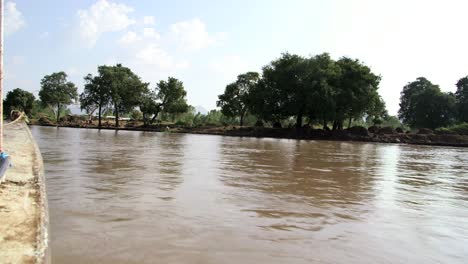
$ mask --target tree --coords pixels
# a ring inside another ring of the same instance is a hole
[[[305,93],[304,79],[305,65],[305,59],[297,55],[285,53],[278,59],[273,61],[268,65],[263,68],[262,78],[255,87],[251,88],[250,97],[251,107],[252,113],[261,119],[278,123],[280,120],[290,116],[297,116],[297,121],[296,126],[301,128],[302,122],[302,117],[307,112],[305,108],[307,104]]]
[[[468,76],[467,76],[463,78],[462,78],[457,82],[456,87],[457,85],[457,90],[455,94],[457,107],[457,112],[458,120],[462,122],[468,122]]]
[[[27,91],[23,90],[19,88],[17,88],[13,90],[8,92],[4,101],[4,106],[6,114],[10,114],[11,111],[14,110],[24,111],[27,115],[30,115],[34,104],[35,98],[33,94]]]
[[[157,98],[157,97],[154,91],[147,91],[142,97],[139,104],[140,112],[141,110],[143,118],[144,126],[146,126],[153,122],[152,116],[156,117],[159,113],[161,109],[159,104],[156,102]]]
[[[46,75],[41,81],[41,89],[39,93],[39,96],[43,104],[50,106],[56,114],[56,122],[59,123],[60,114],[60,110],[67,105],[71,104],[73,100],[76,100],[77,96],[77,89],[75,85],[71,82],[67,82],[67,73],[63,72],[52,73],[51,75]]]
[[[335,89],[335,119],[333,129],[343,129],[343,122],[347,117],[349,120],[349,126],[353,118],[355,119],[361,117],[366,113],[372,110],[373,106],[377,105],[380,98],[377,92],[381,77],[372,73],[371,69],[358,60],[357,60],[344,57],[337,61],[337,64],[340,68],[340,74],[336,80]]]
[[[140,103],[140,109],[143,113],[144,120],[145,124],[152,123],[155,121],[159,113],[163,112],[171,114],[182,113],[186,112],[188,110],[188,106],[186,100],[186,92],[182,82],[175,78],[169,77],[167,81],[161,80],[157,85],[154,91],[147,91],[144,96]]]
[[[98,110],[98,127],[101,128],[101,124],[102,114],[106,107],[109,105],[111,97],[111,86],[106,81],[104,77],[103,78],[104,73],[103,72],[104,68],[100,67],[98,69],[99,75],[94,77],[90,74],[84,77],[85,82],[84,91],[80,96],[81,110],[86,109],[87,113],[91,115],[94,111]]]
[[[333,120],[335,116],[336,102],[335,104],[336,84],[336,80],[342,71],[335,61],[331,59],[329,54],[324,53],[310,58],[307,61],[307,72],[305,78],[305,83],[307,90],[306,110],[309,121],[309,123],[320,120],[323,124],[324,129],[326,129],[328,121]]]
[[[239,117],[240,121],[240,126],[244,126],[244,118],[248,110],[250,95],[250,90],[254,88],[258,83],[260,77],[257,72],[247,72],[247,73],[239,75],[236,82],[227,85],[224,93],[218,96],[217,106],[220,107],[223,114],[228,117]]]
[[[119,115],[126,112],[130,112],[133,108],[139,104],[145,94],[148,90],[148,83],[143,83],[140,78],[128,68],[121,65],[120,63],[115,66],[102,66],[98,67],[100,81],[100,85],[104,86],[103,90],[109,91],[110,103],[113,107],[116,122],[114,126],[119,127]]]
[[[373,125],[381,125],[386,119],[387,121],[390,117],[386,108],[385,102],[379,95],[376,101],[375,99],[367,112],[366,121],[367,123],[371,123]],[[395,116],[391,118],[396,118],[398,120]],[[393,119],[391,120],[394,121]]]
[[[335,61],[326,53],[307,58],[286,53],[278,59],[273,61],[268,65],[264,67],[262,76],[255,88],[250,90],[250,107],[253,114],[266,121],[273,121],[277,123],[285,118],[296,117],[296,128],[301,128],[305,116],[312,122],[322,120],[325,129],[329,120],[334,122],[333,129],[343,129],[344,119],[349,118],[349,126],[353,118],[362,118],[372,112],[377,113],[379,108],[385,107],[381,104],[381,98],[377,92],[380,79],[371,69],[358,60],[345,58]]]
[[[399,118],[403,120],[404,123],[416,128],[435,128],[449,125],[454,121],[455,113],[455,96],[450,93],[442,93],[438,85],[433,84],[424,77],[420,77],[415,81],[407,84],[401,93],[400,102]]]

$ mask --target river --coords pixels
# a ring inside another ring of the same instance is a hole
[[[45,164],[50,215],[52,263],[303,263],[465,263],[468,259],[468,149],[403,145],[224,137],[220,136],[42,127],[32,126],[32,132],[40,147]]]

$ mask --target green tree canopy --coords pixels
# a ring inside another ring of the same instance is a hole
[[[258,72],[248,72],[238,76],[237,81],[226,86],[224,93],[218,96],[217,106],[220,107],[223,114],[228,117],[239,117],[240,121],[240,126],[244,126],[244,118],[248,110],[249,103],[250,97],[250,91],[257,85],[260,78]]]
[[[263,68],[262,78],[250,93],[251,111],[261,119],[268,121],[278,122],[283,119],[296,114],[300,120],[305,112],[304,105],[306,104],[304,94],[305,59],[301,56],[285,53],[279,58],[273,61],[268,65]]]
[[[462,78],[457,82],[456,87],[457,85],[457,90],[455,94],[456,97],[457,111],[459,121],[464,122],[468,122],[468,76],[467,76],[463,78]]]
[[[328,121],[334,120],[336,108],[335,96],[336,92],[336,81],[341,71],[337,64],[327,53],[325,53],[309,58],[306,63],[307,73],[305,80],[305,84],[307,89],[305,94],[306,98],[305,102],[307,103],[305,107],[309,121],[309,122],[318,121],[322,121],[326,128]]]
[[[398,121],[398,118],[394,116],[390,117],[386,108],[386,105],[384,100],[379,96],[378,96],[376,100],[374,100],[370,106],[368,111],[367,112],[367,120],[369,120],[372,125],[377,125],[382,124],[382,123],[390,118],[392,118],[392,123],[393,122],[395,117]]]
[[[296,118],[296,127],[301,128],[305,116],[311,121],[322,121],[325,128],[329,120],[334,122],[334,129],[342,129],[344,120],[348,118],[350,122],[354,118],[362,118],[367,115],[382,112],[385,107],[377,91],[381,77],[373,73],[368,67],[358,60],[345,58],[335,61],[326,53],[307,58],[296,55],[286,53],[263,68],[262,78],[251,92],[250,98],[252,113],[264,120],[277,122],[283,119],[292,117]]]
[[[71,82],[67,81],[67,74],[64,72],[57,72],[50,75],[46,75],[41,81],[41,89],[39,92],[39,96],[43,104],[50,106],[56,114],[56,121],[59,122],[60,115],[60,111],[65,107],[73,102],[77,97],[77,89],[75,85]]]
[[[342,129],[345,118],[349,118],[349,124],[353,118],[359,118],[373,109],[373,107],[379,104],[380,97],[377,92],[381,77],[373,74],[370,68],[358,60],[357,60],[344,57],[337,61],[337,63],[340,68],[340,74],[335,85],[335,117],[334,128]]]
[[[119,115],[131,111],[135,107],[139,105],[145,93],[148,93],[148,83],[143,83],[140,78],[128,68],[121,65],[120,63],[115,66],[98,66],[99,78],[99,83],[104,86],[103,90],[109,91],[110,104],[112,105],[114,110],[116,123],[115,122],[116,127],[119,127]]]
[[[441,92],[439,86],[432,83],[424,77],[420,77],[415,81],[407,84],[401,93],[400,102],[399,118],[405,123],[412,127],[419,128],[435,128],[449,125],[454,121],[455,111],[455,98],[453,94]]]
[[[111,99],[111,87],[104,77],[104,72],[103,72],[105,68],[99,66],[98,71],[98,76],[93,76],[90,74],[84,77],[85,84],[84,91],[80,96],[81,110],[85,109],[88,114],[92,114],[96,109],[98,112],[98,127],[101,127],[101,120],[102,114],[105,110],[109,104]]]
[[[169,77],[167,81],[161,80],[153,91],[147,91],[140,102],[139,106],[141,111],[143,112],[143,116],[145,124],[152,123],[155,121],[159,113],[163,112],[171,114],[183,113],[188,110],[188,105],[186,101],[186,92],[182,82],[175,78]]]
[[[19,88],[17,88],[13,90],[8,92],[4,101],[4,106],[5,112],[8,116],[12,110],[16,110],[23,111],[28,115],[30,115],[34,104],[35,98],[33,94],[27,91],[23,90]]]

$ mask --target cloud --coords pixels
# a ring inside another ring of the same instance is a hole
[[[143,31],[143,36],[147,38],[154,39],[160,39],[160,37],[161,37],[159,33],[158,34],[154,28],[144,28]]]
[[[16,3],[12,2],[7,2],[5,8],[5,35],[9,35],[20,30],[23,26],[24,27],[26,23],[22,14],[16,7]]]
[[[142,29],[140,33],[138,33],[131,31],[126,32],[120,39],[119,42],[124,46],[123,55],[125,59],[133,64],[140,65],[154,71],[170,71],[172,72],[179,69],[183,69],[188,67],[188,63],[185,61],[178,61],[171,56],[165,49],[160,46],[159,40],[161,37],[159,33],[153,28],[147,27]]]
[[[230,55],[211,60],[209,67],[210,69],[221,76],[226,82],[235,81],[236,77],[240,74],[253,70],[251,64],[243,59],[239,56],[235,55]]]
[[[120,57],[118,61],[124,62],[146,79],[152,79],[156,77],[163,77],[164,74],[175,74],[178,70],[182,70],[189,67],[189,63],[185,60],[180,60],[172,56],[162,45],[165,41],[161,40],[160,34],[152,27],[144,27],[137,32],[129,31],[120,37],[119,42],[122,46],[122,51],[119,56]]]
[[[186,51],[197,51],[216,43],[217,39],[216,37],[209,34],[204,23],[199,19],[197,18],[192,20],[178,22],[171,25],[170,29],[172,34],[177,42],[180,49]]]
[[[127,15],[133,11],[134,9],[124,4],[120,4],[105,0],[99,0],[87,9],[78,11],[79,29],[81,39],[85,42],[87,47],[93,47],[102,34],[108,32],[115,32],[124,30],[136,22]]]
[[[124,45],[130,45],[136,43],[140,40],[140,38],[136,33],[132,31],[127,31],[119,40],[119,42]]]
[[[155,44],[149,44],[143,48],[143,49],[136,53],[135,57],[139,63],[151,66],[155,66],[159,69],[168,71],[172,71],[178,69],[186,69],[189,65],[187,61],[177,61],[164,50]]]
[[[155,19],[153,16],[144,16],[143,19],[143,24],[145,25],[154,26],[156,24]]]

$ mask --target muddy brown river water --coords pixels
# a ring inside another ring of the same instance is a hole
[[[32,127],[32,131],[41,149],[45,164],[50,212],[52,261],[56,263],[313,263],[468,263],[468,149],[399,145],[223,137],[217,136],[121,131],[104,131],[66,128]]]

